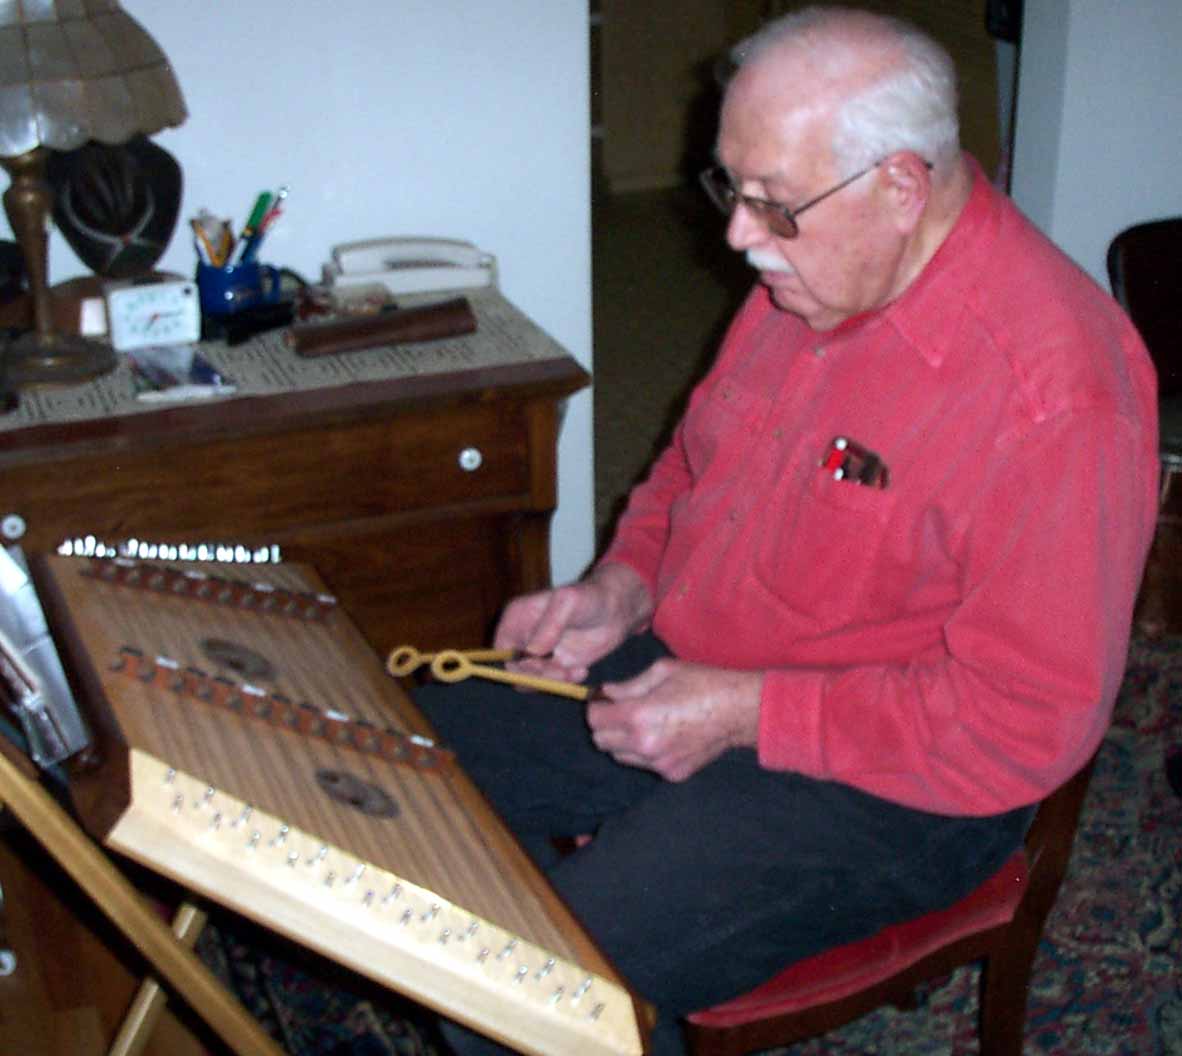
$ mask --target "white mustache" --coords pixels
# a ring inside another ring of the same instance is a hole
[[[748,250],[745,255],[748,265],[759,271],[789,274],[794,274],[796,270],[781,257],[759,249],[754,248]]]

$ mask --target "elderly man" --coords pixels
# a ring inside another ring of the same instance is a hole
[[[582,582],[514,600],[502,617],[496,644],[525,650],[528,671],[601,683],[606,699],[585,708],[496,688],[427,690],[421,699],[440,730],[628,980],[660,1010],[654,1051],[680,1052],[677,1018],[754,986],[788,962],[956,900],[996,869],[1020,841],[1035,804],[1084,765],[1101,740],[1123,671],[1133,602],[1156,513],[1155,377],[1135,332],[1110,299],[1023,219],[958,146],[954,72],[945,52],[908,26],[867,14],[813,9],[775,22],[737,50],[738,68],[724,95],[716,167],[703,180],[730,220],[726,238],[760,274],[669,446],[632,496],[607,554]],[[547,839],[585,832],[595,839],[559,860]]]

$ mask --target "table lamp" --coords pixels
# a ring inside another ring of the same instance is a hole
[[[91,140],[113,145],[183,123],[188,113],[169,61],[149,34],[113,0],[0,0],[0,162],[12,179],[2,198],[10,224],[24,255],[33,309],[33,330],[9,343],[6,362],[8,385],[82,381],[102,374],[114,366],[114,354],[107,345],[54,330],[48,279],[47,219],[54,199],[45,176],[48,151],[70,151]]]

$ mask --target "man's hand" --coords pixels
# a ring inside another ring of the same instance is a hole
[[[528,657],[511,665],[512,669],[540,676],[578,682],[586,679],[589,666],[643,626],[651,614],[652,604],[647,586],[631,568],[616,563],[599,567],[591,575],[577,583],[520,597],[508,604],[493,639],[496,649],[515,649]]]
[[[663,658],[634,679],[601,687],[608,701],[594,701],[588,708],[588,720],[595,744],[622,764],[651,769],[670,781],[684,780],[730,748],[756,745],[763,673],[709,667]]]

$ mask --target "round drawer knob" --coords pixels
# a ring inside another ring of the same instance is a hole
[[[472,472],[480,468],[483,462],[483,456],[480,450],[474,447],[466,447],[460,453],[458,459],[459,464],[462,469],[467,472]]]
[[[14,541],[21,539],[25,534],[27,526],[23,517],[15,513],[9,513],[0,520],[0,536],[7,540]]]

